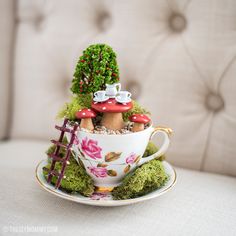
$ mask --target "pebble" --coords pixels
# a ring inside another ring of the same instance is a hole
[[[106,127],[98,125],[95,125],[95,127],[93,131],[82,128],[78,128],[82,131],[90,133],[100,134],[117,135],[133,133],[131,130],[133,126],[133,123],[131,122],[127,122],[124,128],[120,130],[115,130],[107,129]],[[150,125],[151,124],[147,124],[146,126],[145,124],[145,129],[149,127]]]
[[[106,127],[97,125],[97,127],[96,125],[93,131],[82,128],[79,129],[82,131],[91,133],[100,134],[116,135],[132,133],[131,128],[132,128],[132,124],[128,123],[123,129],[119,130],[115,130],[107,129]]]
[[[86,132],[93,133],[93,131],[85,129],[86,128],[80,128],[80,130]]]

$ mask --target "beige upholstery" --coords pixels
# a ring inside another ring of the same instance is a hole
[[[236,18],[236,4],[234,0],[216,1],[195,0],[191,1],[159,1],[153,0],[143,1],[131,0],[112,1],[71,0],[68,5],[65,1],[19,0],[17,10],[17,31],[15,43],[14,74],[14,101],[13,122],[11,138],[33,138],[48,139],[55,134],[53,129],[56,113],[63,103],[69,99],[69,89],[76,61],[83,51],[90,43],[103,42],[110,44],[117,52],[121,71],[121,79],[124,87],[130,90],[137,99],[152,112],[155,125],[165,124],[173,128],[175,132],[168,155],[170,162],[183,167],[232,175],[236,175],[236,117],[235,100],[236,84],[235,75],[236,35],[234,29]]]

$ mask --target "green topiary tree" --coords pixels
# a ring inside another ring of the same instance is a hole
[[[116,83],[119,79],[119,71],[116,59],[116,55],[110,46],[103,44],[96,44],[88,47],[87,49],[83,51],[83,55],[80,58],[76,66],[74,77],[72,81],[72,85],[71,90],[74,94],[84,94],[93,93],[99,90],[104,90],[106,83],[111,84]]]

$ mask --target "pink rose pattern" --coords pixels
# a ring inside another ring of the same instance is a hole
[[[96,176],[98,178],[103,178],[107,177],[107,169],[103,167],[95,167],[91,166],[93,167],[88,167],[88,168],[92,174]]]
[[[90,157],[95,160],[97,159],[101,159],[102,158],[101,154],[102,148],[98,146],[98,142],[97,141],[92,139],[89,139],[86,137],[82,140],[81,144],[81,148],[85,154],[86,154]],[[97,177],[98,178],[104,178],[108,176],[107,171],[107,169],[103,167],[96,167],[90,166],[92,167],[87,167],[93,175]],[[126,159],[126,163],[129,164],[134,164],[135,162],[136,157],[137,157],[135,153],[131,153]],[[74,144],[78,145],[79,143],[79,139],[78,141],[77,136],[74,141]],[[103,197],[99,195],[99,199],[95,199],[93,200],[98,200]],[[95,195],[94,198],[96,198]]]
[[[133,164],[135,161],[136,157],[135,153],[131,153],[126,159],[126,163],[129,164]]]
[[[83,139],[81,144],[81,148],[85,154],[86,154],[90,157],[95,160],[97,159],[101,159],[102,158],[101,154],[102,148],[98,146],[98,142],[92,139],[88,139],[87,137]]]
[[[91,197],[89,198],[92,200],[102,200],[100,199],[107,200],[112,199],[111,195],[108,193],[100,193],[98,192],[96,193],[97,192],[93,193]]]

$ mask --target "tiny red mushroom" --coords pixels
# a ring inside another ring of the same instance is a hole
[[[81,119],[80,128],[83,128],[89,130],[93,130],[94,128],[94,126],[91,118],[97,117],[96,116],[96,112],[91,109],[84,108],[86,109],[82,109],[78,111],[77,111],[75,115],[77,119]]]
[[[131,122],[135,122],[134,123],[132,130],[134,132],[136,132],[144,130],[144,125],[149,122],[150,122],[150,118],[147,116],[143,114],[133,114],[133,115],[129,117],[129,119]]]
[[[123,104],[117,102],[114,98],[111,98],[106,101],[101,103],[93,102],[92,104],[92,108],[97,111],[103,113],[101,124],[107,128],[113,130],[119,130],[123,128],[124,126],[124,124],[122,114],[124,112],[126,112],[132,108],[132,102],[130,102]]]

